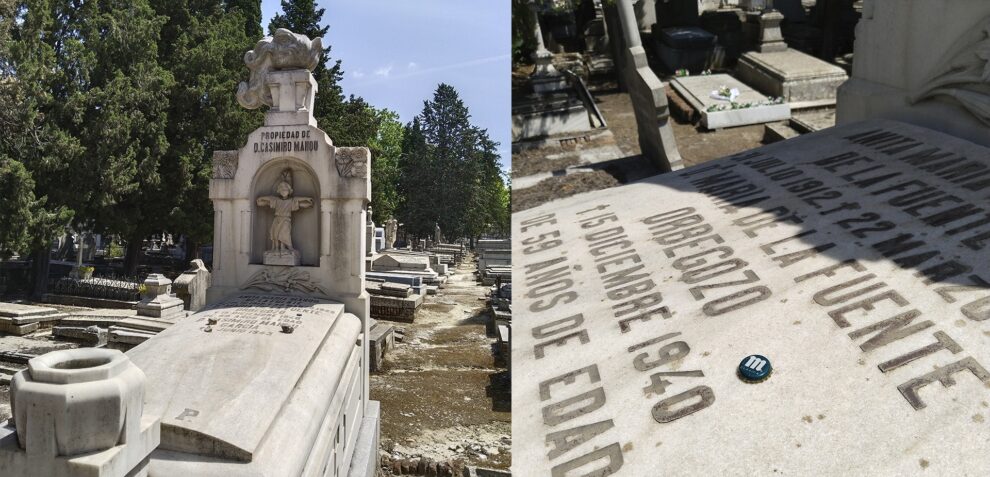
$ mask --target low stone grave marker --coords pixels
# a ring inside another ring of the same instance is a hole
[[[786,120],[791,117],[790,105],[772,100],[725,73],[701,76],[680,77],[670,81],[673,88],[684,97],[701,116],[702,125],[709,129],[718,129]],[[713,97],[712,93],[723,88],[738,93],[738,96]]]

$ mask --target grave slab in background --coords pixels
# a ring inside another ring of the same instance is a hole
[[[789,49],[785,51],[764,53],[748,52],[741,57],[736,69],[736,74],[741,80],[767,95],[784,98],[795,109],[827,106],[836,104],[836,89],[849,78],[843,69],[796,50]]]
[[[923,128],[892,121],[872,120],[819,132],[622,187],[578,195],[516,214],[513,229],[517,288],[513,356],[513,396],[513,472],[529,475],[589,475],[610,465],[611,475],[983,475],[990,473],[986,444],[990,437],[990,286],[990,214],[986,192],[990,176],[990,149]],[[774,370],[767,381],[749,384],[736,376],[740,362],[753,353],[768,357]]]
[[[700,113],[703,125],[708,129],[716,129],[766,123],[785,120],[791,117],[790,106],[786,104],[768,104],[770,99],[727,74],[710,75],[673,78],[670,84]],[[736,89],[741,93],[734,102],[738,104],[752,103],[761,105],[746,108],[709,111],[709,107],[731,107],[731,102],[712,98],[711,93],[718,90],[722,85],[732,89]]]

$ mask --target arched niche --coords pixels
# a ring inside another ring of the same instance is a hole
[[[251,189],[253,194],[251,199],[252,211],[251,263],[262,264],[264,252],[271,247],[269,233],[274,217],[273,208],[257,205],[258,197],[278,195],[273,188],[281,179],[282,173],[288,168],[291,172],[293,193],[291,197],[307,197],[312,199],[312,207],[299,209],[291,214],[291,234],[293,247],[301,253],[301,266],[319,266],[320,226],[320,189],[316,174],[307,164],[298,159],[290,157],[280,157],[267,162],[256,172]]]

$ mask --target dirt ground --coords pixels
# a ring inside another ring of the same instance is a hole
[[[371,375],[371,398],[382,402],[381,451],[383,461],[427,457],[436,461],[507,469],[511,462],[511,446],[510,383],[508,370],[495,365],[493,354],[494,339],[486,335],[485,324],[489,319],[484,300],[488,287],[478,284],[473,275],[476,264],[472,257],[467,257],[457,268],[437,295],[427,297],[413,323],[392,323],[404,332],[404,339],[387,353],[382,371]],[[383,476],[394,475],[387,467],[383,467]]]
[[[614,88],[594,93],[596,103],[604,116],[615,143],[627,157],[610,167],[595,171],[548,178],[529,188],[513,192],[512,211],[521,211],[557,199],[589,191],[611,187],[661,173],[641,156],[634,113],[629,95]],[[671,118],[671,123],[678,148],[686,167],[761,146],[764,133],[764,125],[755,125],[711,131],[707,131],[699,126]],[[519,177],[515,170],[526,172],[546,170],[546,156],[562,153],[563,149],[556,146],[512,154],[513,177]],[[605,176],[611,176],[614,180],[608,180]]]

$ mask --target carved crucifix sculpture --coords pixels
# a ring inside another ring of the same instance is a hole
[[[291,234],[292,227],[291,214],[299,209],[311,207],[314,199],[306,197],[293,197],[291,170],[287,168],[281,174],[273,189],[276,195],[258,197],[257,205],[274,209],[275,215],[269,231],[269,238],[272,246],[264,255],[264,263],[275,265],[298,265],[300,261],[298,251],[293,248]]]

